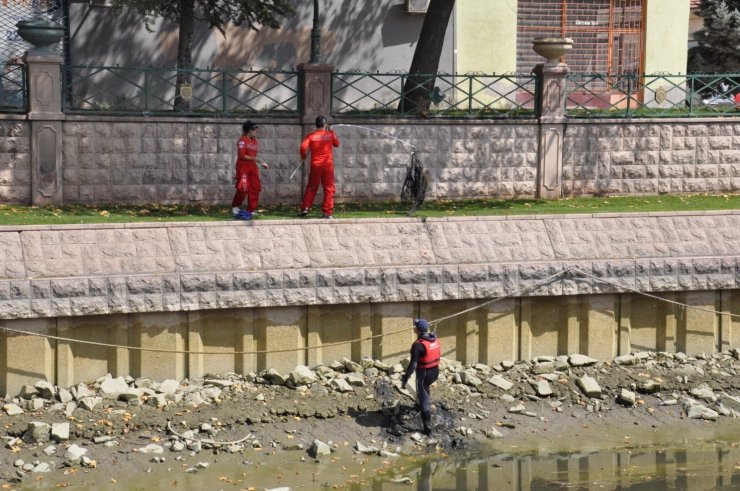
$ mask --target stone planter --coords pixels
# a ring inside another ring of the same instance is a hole
[[[34,46],[33,52],[37,54],[52,53],[54,47],[62,38],[64,34],[64,26],[56,22],[45,20],[23,20],[16,24],[18,34],[24,40]]]
[[[533,42],[533,51],[547,59],[546,65],[556,65],[559,63],[559,59],[570,51],[573,45],[573,40],[569,38],[535,38]]]

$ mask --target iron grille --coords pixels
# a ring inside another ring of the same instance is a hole
[[[531,50],[533,39],[537,37],[568,37],[574,40],[573,50],[567,55],[567,62],[572,72],[621,74],[626,73],[639,73],[642,68],[644,33],[643,13],[645,0],[519,0],[518,7],[517,69],[523,73],[544,60]]]

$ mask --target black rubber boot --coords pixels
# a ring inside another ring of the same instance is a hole
[[[427,411],[422,411],[421,414],[424,429],[423,431],[425,435],[430,436],[432,433],[432,421],[431,412]]]

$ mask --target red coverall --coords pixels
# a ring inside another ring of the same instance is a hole
[[[257,207],[259,195],[261,188],[260,177],[256,158],[258,151],[258,143],[256,139],[243,136],[237,141],[237,150],[238,152],[236,164],[236,193],[232,201],[232,207],[239,207],[248,195],[247,211],[254,212]]]
[[[327,215],[333,215],[334,197],[335,188],[334,181],[333,154],[333,147],[339,147],[339,140],[334,132],[320,128],[306,136],[301,145],[300,150],[301,158],[305,159],[309,148],[311,153],[311,163],[309,177],[300,209],[311,209],[320,182],[324,190],[324,196],[322,208],[323,213]]]

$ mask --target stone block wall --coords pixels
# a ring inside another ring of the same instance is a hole
[[[64,203],[227,203],[232,197],[236,141],[241,133],[241,121],[222,121],[164,120],[156,122],[140,122],[90,121],[77,118],[64,124]],[[500,197],[533,196],[535,188],[537,147],[537,128],[535,124],[508,124],[450,125],[446,123],[382,125],[362,122],[370,130],[349,126],[335,128],[342,144],[335,151],[335,174],[337,186],[336,200],[385,200],[398,199],[411,157],[407,146],[392,139],[397,138],[414,145],[429,175],[430,187],[427,195],[431,198]],[[271,168],[261,171],[263,185],[260,202],[265,203],[298,203],[303,190],[305,169],[291,180],[289,176],[300,162],[299,147],[304,130],[299,124],[263,121],[259,133],[260,155]],[[381,136],[377,131],[387,133],[394,138]]]
[[[684,120],[659,121],[571,122],[566,131],[563,161],[563,194],[568,195],[620,195],[739,192],[740,188],[740,122],[725,119],[703,120]]]
[[[65,204],[219,204],[227,204],[232,198],[236,140],[240,136],[242,120],[158,118],[130,119],[71,116],[63,123],[63,198]],[[397,138],[415,146],[429,178],[428,199],[533,197],[536,193],[539,125],[533,121],[379,121],[356,120],[346,122],[372,129],[336,125],[341,145],[335,152],[337,201],[398,200],[410,158],[409,148],[392,139]],[[563,195],[620,195],[740,192],[740,119],[725,118],[712,120],[570,121],[565,131],[562,181]],[[304,131],[312,130],[290,120],[260,121],[260,155],[271,167],[261,171],[263,186],[260,202],[266,204],[297,204],[305,187],[306,168],[289,178],[300,161],[298,150]],[[30,124],[14,115],[0,119],[0,204],[28,204],[30,200]],[[375,131],[387,132],[392,138],[382,136]]]
[[[30,125],[27,121],[16,119],[0,119],[0,204],[7,203],[27,203],[30,199],[31,180],[30,163]]]

